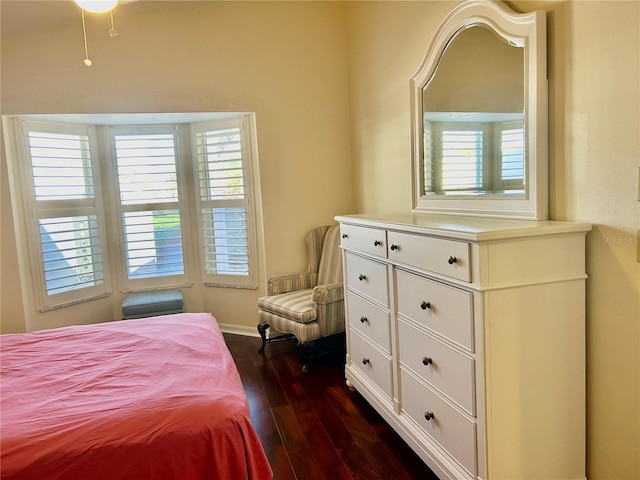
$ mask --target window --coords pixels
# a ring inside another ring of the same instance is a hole
[[[438,188],[434,179],[437,161],[435,163],[434,154],[435,149],[434,142],[434,134],[431,122],[426,119],[425,118],[424,125],[423,145],[424,157],[423,182],[424,181],[423,189],[425,193],[433,193],[435,188]]]
[[[4,119],[13,133],[7,144],[10,164],[16,173],[11,183],[20,187],[12,189],[14,200],[29,219],[16,218],[16,231],[28,246],[29,254],[20,264],[30,266],[29,273],[38,293],[38,310],[47,310],[110,294],[110,278],[119,278],[118,289],[128,291],[190,285],[199,276],[206,285],[255,289],[257,282],[256,198],[253,185],[253,165],[256,160],[254,123],[251,114],[197,114],[77,116],[78,124],[68,123],[76,116],[66,116],[64,125],[57,116],[21,117]],[[194,253],[197,238],[201,253]]]
[[[500,137],[498,142],[500,146],[500,170],[499,185],[502,190],[524,189],[525,141],[524,129],[522,122],[507,122],[499,125],[499,131]]]
[[[21,162],[27,210],[32,215],[27,224],[31,255],[38,262],[32,262],[33,275],[38,293],[38,305],[41,310],[107,294],[105,267],[108,263],[103,247],[105,230],[102,218],[99,173],[95,163],[95,131],[90,127],[23,122],[22,137],[26,162]]]
[[[486,122],[460,122],[454,123],[425,121],[424,136],[424,169],[425,193],[452,194],[463,194],[467,192],[502,192],[506,191],[519,192],[524,191],[525,153],[525,139],[522,121]]]
[[[443,190],[473,190],[482,186],[483,130],[442,130],[442,160],[441,181]]]
[[[193,127],[193,136],[195,140],[196,166],[199,187],[197,197],[199,217],[200,245],[203,265],[204,283],[251,287],[255,286],[256,245],[252,233],[255,229],[254,224],[254,209],[251,182],[251,149],[248,123],[245,118],[224,122],[198,124]]]
[[[433,190],[438,193],[449,192],[473,191],[484,188],[485,182],[483,166],[483,158],[487,156],[487,151],[490,147],[485,140],[487,126],[482,124],[468,123],[449,124],[445,123],[434,123],[433,128],[435,133],[434,146],[435,157],[439,161],[433,163],[433,171],[431,175],[433,184]]]
[[[126,289],[173,284],[185,281],[184,275],[182,219],[183,203],[178,173],[179,167],[176,128],[172,126],[123,126],[110,128],[110,133],[117,180],[117,208],[122,252],[126,265],[123,283]]]

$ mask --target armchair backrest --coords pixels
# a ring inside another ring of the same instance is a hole
[[[340,232],[339,225],[332,225],[325,234],[319,268],[317,284],[322,285],[342,282],[342,259],[341,252],[339,248],[340,242]]]
[[[307,266],[305,273],[310,274],[311,285],[315,286],[317,282],[319,268],[322,252],[322,248],[325,236],[329,226],[322,226],[314,229],[309,232],[306,237],[307,255]]]

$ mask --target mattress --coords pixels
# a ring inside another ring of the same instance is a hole
[[[0,473],[2,479],[106,479],[271,479],[272,472],[250,419],[247,399],[238,372],[215,319],[209,313],[181,314],[54,329],[22,334],[0,335],[2,361],[0,369]]]

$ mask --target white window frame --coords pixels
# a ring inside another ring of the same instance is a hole
[[[258,284],[258,252],[256,230],[256,191],[254,183],[254,165],[257,159],[254,149],[255,134],[251,115],[242,115],[235,118],[198,122],[191,125],[192,151],[196,205],[196,212],[198,224],[199,241],[200,266],[202,273],[202,281],[206,286],[229,287],[255,289]],[[196,142],[196,135],[197,131],[220,130],[228,128],[239,128],[241,137],[242,163],[244,191],[244,198],[231,200],[206,200],[201,197],[200,185],[198,148]],[[208,247],[206,243],[203,216],[203,208],[222,207],[243,207],[245,211],[245,216],[247,235],[248,275],[216,274],[206,272],[206,251]]]
[[[111,293],[108,250],[99,161],[95,128],[91,126],[16,120],[18,150],[22,152],[17,159],[24,211],[28,220],[24,224],[29,255],[29,263],[35,295],[36,308],[40,311],[50,310],[103,297]],[[98,226],[98,234],[103,272],[102,282],[92,286],[80,288],[54,294],[48,294],[39,223],[41,219],[82,216],[95,215]],[[59,134],[84,135],[88,136],[93,183],[93,197],[85,199],[49,200],[36,200],[31,154],[28,137],[30,131]]]
[[[185,156],[181,149],[181,133],[177,124],[163,124],[161,125],[126,125],[110,126],[106,128],[107,141],[109,146],[112,198],[113,212],[111,222],[113,226],[113,232],[117,232],[117,266],[121,290],[126,292],[175,287],[185,287],[191,285],[191,275],[190,238],[188,226],[188,213],[186,190],[183,181],[185,177],[184,166],[186,162]],[[178,198],[178,202],[156,202],[125,205],[121,202],[115,139],[116,135],[157,134],[168,134],[173,134],[176,167]],[[183,274],[129,279],[126,256],[126,244],[123,217],[123,213],[160,210],[177,210],[180,214],[183,266]]]
[[[195,112],[197,113],[137,114],[21,115],[3,116],[3,120],[13,209],[14,225],[18,242],[20,281],[25,294],[25,303],[40,311],[53,309],[108,296],[111,292],[112,280],[116,279],[117,289],[121,292],[192,286],[194,279],[200,276],[204,286],[254,289],[258,287],[264,253],[258,240],[262,235],[258,155],[254,113],[246,112],[235,113]],[[21,126],[27,122],[40,123],[89,133],[95,200],[96,217],[99,224],[103,273],[103,287],[88,292],[86,288],[59,295],[54,298],[46,298],[46,280],[39,250],[39,225],[34,221],[32,204],[35,198],[32,172]],[[120,210],[114,209],[119,200],[116,163],[109,129],[125,127],[127,134],[138,128],[157,128],[157,124],[176,128],[178,165],[177,169],[178,183],[182,190],[183,211],[181,217],[183,247],[184,277],[180,279],[165,277],[154,277],[144,281],[126,282],[127,268]],[[197,172],[194,168],[195,160],[193,126],[206,123],[217,129],[226,125],[240,125],[242,133],[243,178],[246,194],[245,198],[249,268],[249,275],[204,275],[203,256],[197,252],[202,239],[199,214]]]

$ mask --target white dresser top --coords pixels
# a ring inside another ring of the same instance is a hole
[[[334,218],[339,222],[365,226],[399,230],[448,238],[479,242],[518,238],[586,233],[590,231],[592,226],[586,223],[551,221],[518,220],[499,218],[441,214],[417,213],[409,212],[396,212],[350,215],[339,215]]]

